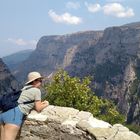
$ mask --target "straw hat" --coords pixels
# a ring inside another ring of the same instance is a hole
[[[28,81],[24,84],[28,84],[36,80],[36,79],[43,78],[39,72],[30,72],[28,75]]]

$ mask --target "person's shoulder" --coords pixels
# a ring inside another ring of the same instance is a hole
[[[29,89],[33,90],[40,91],[40,89],[35,87],[32,87]]]
[[[20,90],[24,90],[32,88],[32,85],[26,85]]]
[[[32,86],[30,85],[26,86],[23,86],[25,87],[21,90],[25,91],[38,92],[40,92],[40,89]]]
[[[33,87],[32,87],[28,90],[31,92],[40,93],[41,92],[39,88]]]

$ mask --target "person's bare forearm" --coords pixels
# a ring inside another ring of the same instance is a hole
[[[35,106],[37,107],[35,108],[37,112],[39,112],[43,110],[43,109],[49,105],[49,102],[48,101],[45,101],[41,102]]]

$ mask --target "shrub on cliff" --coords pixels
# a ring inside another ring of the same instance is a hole
[[[89,86],[91,82],[89,77],[85,77],[84,79],[80,80],[80,78],[76,77],[70,77],[66,71],[61,70],[55,74],[51,83],[47,84],[45,87],[47,91],[47,94],[45,98],[50,102],[50,104],[61,106],[70,107],[77,108],[75,109],[81,110],[88,111],[92,113],[94,117],[95,117],[105,120],[103,121],[107,121],[112,124],[117,123],[121,123],[124,121],[124,117],[121,115],[119,113],[113,103],[109,102],[108,100],[102,99],[96,96],[95,96],[94,92],[92,92],[90,87]]]

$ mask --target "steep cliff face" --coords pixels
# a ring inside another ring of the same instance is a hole
[[[20,81],[24,81],[26,76],[28,72],[33,71],[38,71],[45,75],[50,73],[61,67],[63,67],[63,65],[67,65],[68,62],[66,61],[64,62],[65,55],[67,54],[68,49],[72,48],[86,41],[90,42],[91,41],[97,41],[102,36],[102,32],[98,31],[99,32],[90,31],[86,31],[88,32],[79,32],[74,34],[58,36],[45,36],[40,39],[37,45],[37,46],[36,50],[32,53],[28,59],[21,64],[17,70],[17,71],[14,72],[14,74]],[[74,53],[76,50],[73,52]]]
[[[112,100],[117,104],[121,112],[128,115],[128,122],[135,121],[138,125],[140,121],[140,111],[139,106],[140,108],[139,100],[140,102],[139,89],[139,84],[140,76],[139,78],[140,45],[140,24],[136,26],[129,25],[118,27],[114,27],[106,29],[102,37],[96,44],[90,44],[89,48],[83,51],[79,50],[75,55],[70,65],[66,68],[72,76],[77,76],[84,77],[82,76],[92,75],[94,78],[94,82],[96,86],[95,89],[96,93],[99,95]]]
[[[11,89],[18,89],[19,88],[19,84],[16,80],[12,75],[7,67],[3,62],[1,58],[0,60],[0,95],[8,93],[9,92],[13,90]]]

